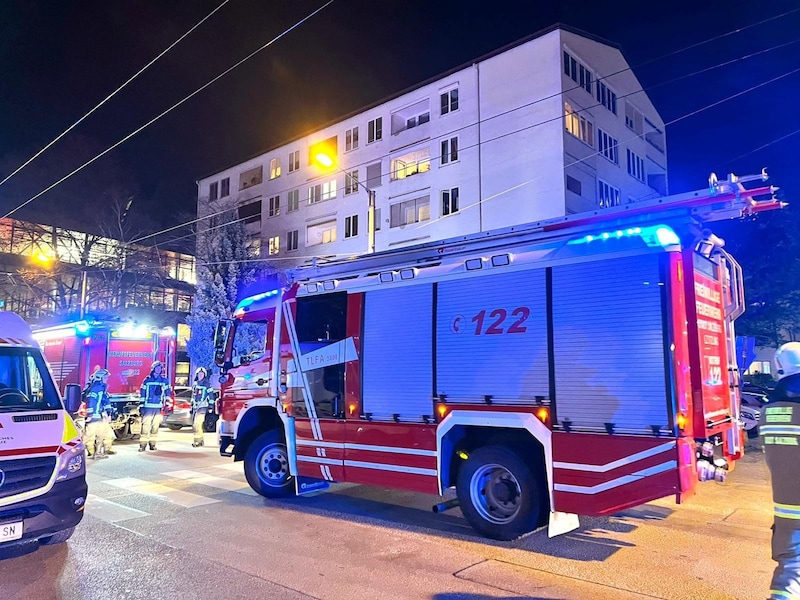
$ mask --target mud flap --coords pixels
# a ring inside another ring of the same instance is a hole
[[[329,482],[324,480],[302,476],[295,476],[296,494],[299,496],[319,492],[327,491],[330,487]]]
[[[548,529],[548,537],[552,538],[572,531],[576,529],[580,526],[578,514],[555,511],[551,511],[550,514]]]

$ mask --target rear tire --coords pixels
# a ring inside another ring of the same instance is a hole
[[[248,448],[244,458],[244,469],[246,478],[252,489],[261,495],[270,498],[281,498],[295,495],[295,484],[294,477],[290,475],[288,455],[283,437],[274,429],[258,436]]]
[[[473,451],[459,471],[457,481],[457,494],[462,512],[472,527],[482,535],[497,540],[512,540],[535,529],[546,511],[547,503],[543,482],[538,480],[529,466],[512,450],[504,446],[487,446]]]
[[[182,425],[174,424],[168,424],[167,426],[170,430],[175,431],[181,430],[183,426]]]
[[[40,545],[54,545],[62,543],[67,541],[73,534],[75,530],[75,526],[67,529],[57,532],[49,536],[43,537],[38,540]]]

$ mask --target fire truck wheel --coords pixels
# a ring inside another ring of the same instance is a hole
[[[535,529],[539,522],[542,505],[542,490],[530,468],[514,451],[502,446],[488,446],[472,451],[459,472],[457,482],[457,493],[462,513],[473,528],[486,537],[501,540],[512,540]]]
[[[271,498],[287,497],[295,494],[294,481],[289,472],[289,465],[287,449],[283,439],[276,431],[273,430],[262,434],[255,439],[246,452],[244,460],[244,469],[247,481],[253,490],[266,497]]]

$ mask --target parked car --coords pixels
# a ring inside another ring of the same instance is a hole
[[[187,386],[175,386],[172,398],[168,401],[163,422],[169,429],[177,431],[184,427],[191,427],[193,424],[193,415],[191,410],[192,400],[192,388]],[[217,413],[212,409],[206,415],[203,427],[205,432],[215,432],[218,417]],[[212,399],[212,408],[215,402]]]
[[[741,391],[741,409],[740,413],[743,424],[749,438],[754,438],[758,436],[758,430],[757,426],[764,406],[770,398],[764,393]]]

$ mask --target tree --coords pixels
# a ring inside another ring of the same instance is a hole
[[[244,223],[238,219],[238,213],[231,201],[227,204],[215,203],[217,211],[225,211],[204,220],[197,235],[197,289],[191,314],[187,320],[193,332],[187,344],[187,350],[194,366],[206,368],[210,373],[214,363],[213,348],[215,327],[219,320],[231,318],[239,298],[240,290],[267,272],[256,260],[256,251],[248,241]]]

